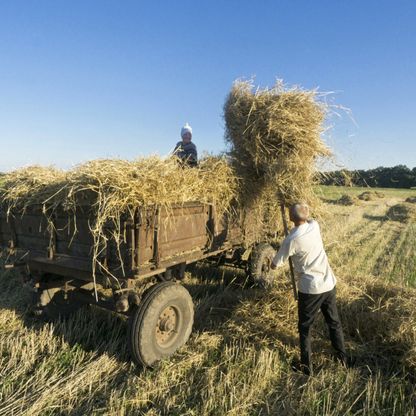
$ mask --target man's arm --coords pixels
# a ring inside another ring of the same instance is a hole
[[[271,264],[271,268],[274,269],[281,266],[282,265],[288,260],[290,256],[294,254],[293,252],[292,243],[291,241],[287,236],[283,241],[281,246],[277,253],[273,259]]]

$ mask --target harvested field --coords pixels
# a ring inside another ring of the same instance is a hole
[[[324,324],[321,316],[315,324],[313,345],[314,360],[320,369],[316,376],[308,380],[290,369],[291,359],[297,355],[296,304],[292,298],[286,269],[279,273],[275,287],[269,292],[243,288],[244,274],[229,268],[216,268],[201,264],[188,272],[185,283],[196,303],[196,321],[193,334],[188,344],[156,370],[139,372],[129,361],[125,343],[126,322],[122,318],[93,308],[83,310],[67,320],[45,325],[27,315],[27,296],[13,271],[3,271],[0,277],[0,415],[88,414],[205,415],[415,415],[416,337],[415,317],[416,288],[416,226],[415,221],[394,221],[386,217],[390,208],[403,203],[412,191],[383,189],[387,197],[359,205],[324,204],[326,213],[321,222],[328,254],[338,279],[338,299],[348,349],[357,362],[353,368],[345,369],[332,362]],[[325,199],[336,200],[343,194],[357,194],[363,190],[352,188],[319,187],[319,191]]]

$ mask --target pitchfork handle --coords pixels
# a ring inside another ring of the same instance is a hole
[[[289,264],[290,268],[291,280],[294,297],[294,298],[297,302],[298,298],[296,284],[294,273],[293,265],[291,257],[289,257]],[[285,236],[286,238],[288,234],[288,227],[286,217],[285,208],[284,203],[281,203],[280,205]]]

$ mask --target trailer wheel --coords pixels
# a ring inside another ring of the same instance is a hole
[[[185,344],[189,337],[192,330],[194,311],[192,299],[188,291],[182,286],[173,282],[164,282],[151,287],[148,291],[141,302],[131,315],[129,321],[129,345],[132,357],[135,363],[141,366],[150,367],[162,359],[171,355],[180,347]]]
[[[74,313],[84,304],[74,299],[71,291],[65,293],[65,291],[60,288],[48,288],[41,290],[38,294],[38,301],[35,312],[46,319],[51,320],[57,319],[59,316],[65,318]]]
[[[249,277],[252,283],[261,287],[266,288],[271,287],[274,279],[273,274],[271,267],[271,263],[275,254],[275,249],[269,244],[264,242],[260,243],[254,247],[249,260],[249,265],[248,269],[249,273]]]

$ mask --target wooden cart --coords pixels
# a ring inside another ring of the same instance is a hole
[[[114,236],[114,225],[109,224],[105,231],[107,238],[99,249],[98,262],[93,262],[94,240],[90,229],[92,210],[87,206],[79,206],[75,216],[59,209],[48,220],[39,207],[31,207],[23,214],[13,212],[8,215],[0,209],[0,244],[9,255],[8,267],[18,267],[22,270],[25,281],[33,287],[36,293],[35,312],[49,318],[68,315],[84,304],[92,304],[129,316],[129,343],[133,360],[140,365],[151,366],[161,359],[170,355],[186,342],[192,330],[194,312],[192,299],[188,291],[180,283],[187,265],[208,258],[214,258],[246,269],[250,278],[256,283],[267,284],[271,280],[270,262],[274,252],[273,248],[265,242],[264,230],[260,229],[258,219],[243,212],[238,215],[217,217],[213,206],[199,203],[188,203],[167,209],[156,207],[136,209],[134,216],[121,217],[119,224],[122,238],[120,244],[116,244]]]

